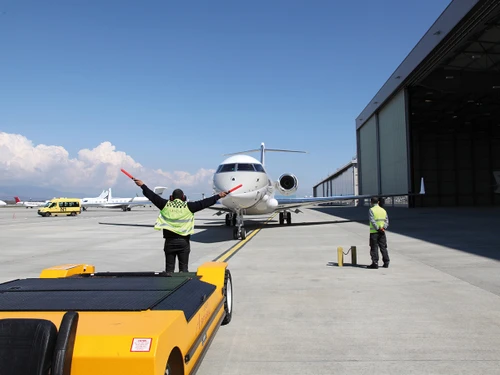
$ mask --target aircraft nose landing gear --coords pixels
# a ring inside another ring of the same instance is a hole
[[[233,238],[237,240],[237,239],[241,238],[242,240],[246,238],[246,232],[244,228],[242,226],[241,228],[235,227],[233,230]]]
[[[238,213],[228,214],[226,216],[226,224],[227,226],[231,225],[234,226],[233,231],[233,239],[237,239],[236,240],[241,238],[242,240],[246,238],[246,232],[244,228],[243,217],[238,211]]]

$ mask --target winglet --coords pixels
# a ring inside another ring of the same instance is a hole
[[[424,178],[422,176],[421,181],[421,187],[419,195],[420,194],[425,194]]]

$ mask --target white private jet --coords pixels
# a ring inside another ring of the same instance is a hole
[[[91,207],[118,208],[120,208],[124,211],[130,211],[132,206],[143,206],[147,205],[152,204],[148,199],[144,197],[122,198],[112,198],[112,190],[110,187],[108,190],[104,190],[99,197],[95,198],[83,198],[81,201],[82,207],[86,208]],[[154,190],[155,193],[161,196],[166,188],[167,187],[155,187]]]
[[[40,202],[42,201],[21,201],[19,197],[17,196],[13,197],[15,198],[16,205],[22,205],[26,207],[26,208],[30,208],[37,207],[45,205],[48,201]]]
[[[82,209],[85,211],[87,207],[92,206],[98,206],[104,202],[107,198],[109,194],[109,190],[103,190],[99,196],[97,197],[91,197],[83,198],[81,199]]]
[[[372,195],[351,195],[320,197],[296,198],[285,198],[275,197],[276,193],[283,196],[289,196],[297,192],[298,182],[296,176],[290,173],[283,173],[275,183],[266,172],[264,166],[264,157],[266,152],[293,152],[306,153],[302,151],[266,149],[263,142],[260,149],[250,150],[225,155],[232,155],[220,164],[213,177],[213,184],[215,192],[228,191],[240,185],[242,186],[220,200],[222,207],[213,206],[209,208],[220,211],[216,215],[221,215],[226,212],[225,222],[227,226],[234,226],[233,239],[246,239],[243,215],[259,215],[279,212],[279,223],[284,225],[285,219],[288,225],[292,223],[291,212],[301,212],[298,208],[306,205],[343,200],[363,199],[372,197]],[[247,155],[241,154],[260,151],[261,161]],[[424,194],[423,179],[420,194]]]

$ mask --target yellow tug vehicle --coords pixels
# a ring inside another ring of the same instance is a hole
[[[196,372],[219,327],[229,323],[232,317],[232,278],[225,262],[209,262],[200,266],[196,272],[167,274],[155,272],[95,272],[95,266],[68,264],[43,270],[39,278],[18,279],[0,284],[0,374],[8,375],[190,375]]]

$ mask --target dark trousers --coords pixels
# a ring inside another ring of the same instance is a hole
[[[175,269],[176,257],[178,258],[179,264],[179,272],[188,272],[188,266],[190,250],[190,243],[189,239],[181,238],[166,238],[164,246],[165,260],[165,272],[169,273],[173,273]]]
[[[379,247],[382,254],[382,259],[384,263],[388,263],[390,260],[389,255],[387,249],[387,243],[386,236],[385,232],[378,232],[376,233],[370,233],[370,252],[372,263],[378,264],[379,258]]]

